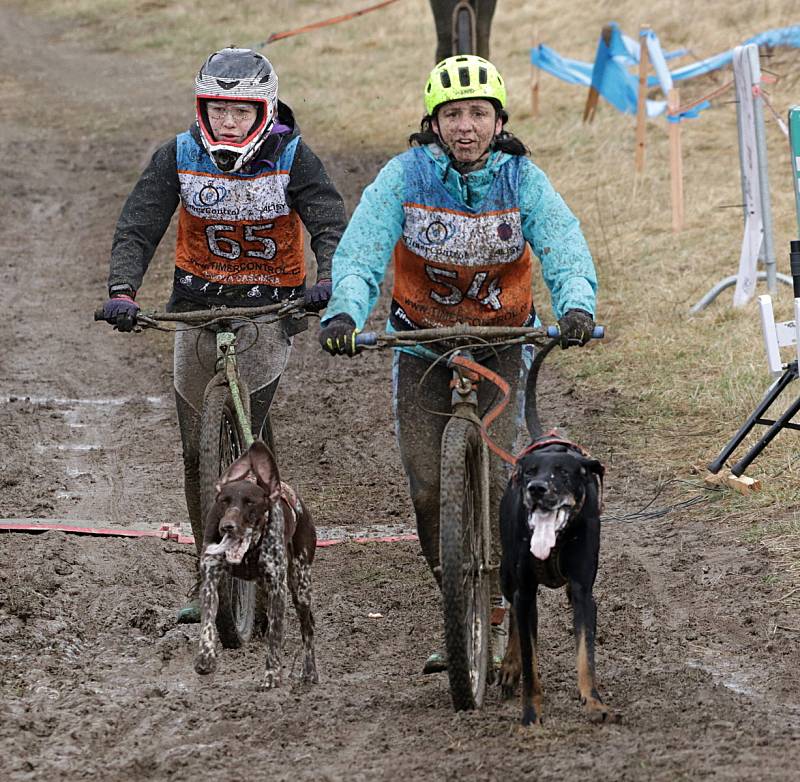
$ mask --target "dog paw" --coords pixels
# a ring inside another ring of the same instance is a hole
[[[519,668],[515,668],[504,661],[497,675],[497,683],[501,690],[502,697],[507,700],[513,697],[518,685],[520,677],[520,672]]]
[[[201,653],[196,656],[194,663],[195,672],[201,675],[207,675],[215,672],[217,667],[217,659],[215,655],[211,654],[205,654]]]
[[[594,723],[619,723],[621,720],[621,715],[612,711],[601,701],[592,698],[584,701],[584,707],[587,713],[589,720]]]
[[[281,683],[281,675],[279,670],[267,670],[260,684],[260,689],[265,690],[273,689],[279,687]]]
[[[310,667],[304,667],[301,679],[302,683],[307,684],[319,684],[319,677],[315,666]]]
[[[523,710],[520,726],[524,729],[528,729],[537,727],[543,724],[542,718],[540,713],[538,713],[534,707],[525,707]]]

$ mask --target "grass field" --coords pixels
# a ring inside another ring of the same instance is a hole
[[[511,129],[531,147],[534,159],[547,173],[581,220],[598,266],[601,286],[597,318],[608,326],[608,339],[576,360],[561,360],[561,370],[590,392],[608,400],[608,412],[596,425],[618,444],[617,450],[656,478],[699,481],[690,466],[710,461],[750,411],[769,383],[755,302],[734,311],[730,289],[700,315],[689,317],[689,309],[716,281],[736,271],[742,234],[742,210],[722,206],[741,203],[735,110],[730,91],[698,119],[683,124],[686,229],[677,235],[671,229],[667,131],[663,117],[649,122],[646,173],[634,183],[634,120],[601,103],[593,125],[581,124],[585,91],[542,75],[540,118],[532,118],[529,93],[531,74],[528,53],[535,35],[564,55],[591,61],[602,25],[614,19],[631,36],[646,22],[657,32],[665,49],[687,47],[698,59],[726,50],[758,32],[799,22],[796,1],[725,0],[662,2],[645,12],[639,2],[594,3],[500,0],[492,34],[493,59],[509,82]],[[387,157],[403,149],[422,114],[421,91],[434,55],[434,29],[427,0],[401,0],[389,7],[348,22],[277,42],[263,49],[279,70],[282,97],[294,108],[307,135],[321,152],[361,149]],[[219,5],[161,0],[29,0],[28,9],[39,14],[67,16],[74,21],[71,36],[93,47],[134,52],[157,58],[171,77],[185,81],[190,92],[192,76],[208,52],[226,44],[255,45],[276,33],[367,6],[371,0],[240,1],[221,12]],[[790,569],[798,562],[800,469],[797,434],[783,433],[747,473],[763,481],[762,493],[745,497],[730,493],[694,512],[737,518],[752,524],[750,532],[784,554]],[[788,241],[798,236],[787,143],[775,122],[767,119],[775,246],[779,271],[788,273]],[[800,50],[779,50],[761,63],[779,78],[769,89],[770,102],[781,116],[800,98]],[[731,77],[719,72],[685,85],[682,100],[702,95]],[[791,318],[791,290],[781,286],[776,302],[777,319]]]

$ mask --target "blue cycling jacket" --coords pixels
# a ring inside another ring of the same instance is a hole
[[[594,263],[577,219],[540,169],[527,158],[493,150],[482,169],[463,175],[453,169],[448,156],[435,143],[421,148],[413,148],[390,160],[366,189],[335,252],[333,260],[333,292],[322,323],[338,314],[347,313],[361,330],[377,300],[386,269],[399,242],[403,238],[410,207],[425,205],[480,218],[497,212],[497,192],[510,202],[503,206],[515,213],[518,208],[522,237],[540,261],[543,278],[550,292],[554,313],[557,319],[568,309],[579,308],[594,314],[597,283]],[[471,252],[480,254],[480,231],[471,240]],[[423,193],[413,191],[421,182],[428,189]],[[493,251],[493,243],[487,240],[487,256]],[[497,179],[503,180],[503,188],[498,190]],[[415,171],[415,167],[424,167],[424,172]]]

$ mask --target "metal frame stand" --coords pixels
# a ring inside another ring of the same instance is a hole
[[[798,362],[793,360],[781,377],[772,384],[763,398],[744,424],[724,447],[717,458],[708,465],[708,470],[715,474],[719,472],[728,458],[750,432],[755,425],[766,425],[770,427],[758,441],[731,469],[731,473],[737,477],[741,476],[750,464],[766,447],[782,428],[800,429],[800,425],[793,423],[791,419],[800,409],[800,396],[777,420],[767,419],[762,417],[791,382],[798,378]]]
[[[780,375],[771,385],[762,399],[743,425],[725,446],[715,460],[708,465],[708,470],[715,474],[719,472],[728,458],[756,425],[768,426],[767,431],[731,469],[732,475],[739,477],[782,429],[794,429],[800,431],[800,425],[792,420],[800,410],[800,394],[778,419],[769,419],[762,417],[788,386],[800,376],[800,268],[800,241],[794,240],[790,243],[790,262],[795,300],[795,320],[776,325],[772,312],[772,304],[769,296],[760,297],[762,324],[768,361],[772,373]],[[795,345],[798,358],[785,365],[780,364],[779,346]]]

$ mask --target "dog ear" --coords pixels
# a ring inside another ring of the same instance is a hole
[[[281,492],[280,480],[277,465],[273,456],[266,444],[256,439],[250,447],[248,454],[251,467],[256,477],[256,482],[269,497],[271,504],[279,500]]]
[[[242,455],[230,465],[220,477],[215,485],[215,490],[218,495],[225,485],[232,482],[244,479],[251,470],[251,464],[249,452]]]
[[[580,460],[581,466],[589,472],[597,474],[602,479],[604,477],[605,469],[601,462],[595,459],[581,457]]]

